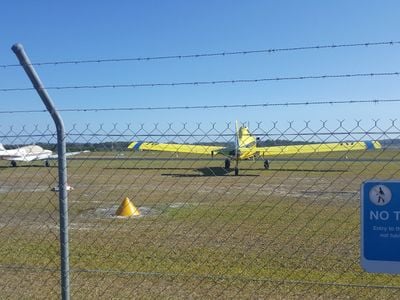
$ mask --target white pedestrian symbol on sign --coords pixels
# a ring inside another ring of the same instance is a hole
[[[391,201],[392,195],[391,191],[390,190],[387,186],[380,184],[382,185],[376,185],[372,187],[369,193],[369,197],[372,203],[373,203],[380,206],[386,205]]]

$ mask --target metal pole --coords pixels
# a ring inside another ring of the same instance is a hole
[[[57,131],[58,172],[59,178],[59,204],[60,226],[60,238],[61,260],[61,289],[62,299],[66,300],[70,300],[69,281],[69,250],[68,227],[68,205],[67,182],[66,146],[64,124],[53,103],[53,102],[45,89],[38,75],[32,65],[21,44],[17,43],[12,46],[12,51],[14,52],[25,71],[50,114],[55,123]]]

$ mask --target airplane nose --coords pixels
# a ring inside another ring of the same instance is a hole
[[[231,150],[229,153],[230,157],[231,156],[239,155],[239,157],[241,153],[240,150]]]

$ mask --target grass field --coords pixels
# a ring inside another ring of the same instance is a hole
[[[76,299],[119,298],[252,298],[394,298],[400,292],[400,277],[365,273],[359,265],[359,186],[366,179],[394,179],[400,176],[400,152],[399,151],[353,152],[344,157],[338,154],[285,158],[273,161],[270,170],[263,170],[262,161],[242,161],[239,177],[222,170],[223,160],[199,159],[195,156],[180,157],[149,154],[127,152],[117,156],[111,152],[93,152],[84,157],[70,160],[68,165],[69,183],[75,189],[69,193],[71,296]],[[40,161],[14,168],[8,167],[8,162],[0,162],[0,298],[59,298],[58,195],[50,190],[56,185],[57,167],[45,168]],[[129,197],[143,214],[139,217],[123,219],[114,216],[115,210],[125,197]]]

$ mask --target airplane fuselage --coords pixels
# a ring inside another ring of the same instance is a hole
[[[0,158],[4,160],[15,161],[25,161],[27,162],[35,160],[43,160],[48,158],[52,155],[52,151],[50,150],[46,150],[39,146],[35,145],[31,145],[29,146],[25,146],[17,149],[5,150],[0,151]]]
[[[218,152],[234,160],[238,155],[238,159],[243,160],[252,158],[256,156],[257,155],[257,151],[256,147],[250,147],[252,148],[244,147],[237,149],[225,149]]]

